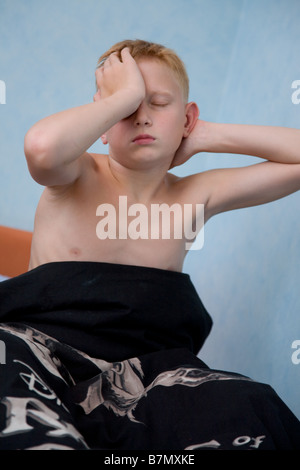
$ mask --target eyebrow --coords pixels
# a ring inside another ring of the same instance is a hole
[[[157,90],[155,91],[149,92],[149,95],[152,97],[161,97],[169,99],[171,99],[173,98],[173,94],[167,91],[161,91]]]

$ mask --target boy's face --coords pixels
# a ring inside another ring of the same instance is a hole
[[[146,96],[135,113],[117,123],[102,137],[102,141],[110,145],[110,157],[127,167],[142,167],[147,168],[159,162],[170,164],[185,134],[185,126],[187,121],[186,112],[186,103],[183,96],[183,92],[172,70],[159,60],[142,58],[137,62],[145,82]]]

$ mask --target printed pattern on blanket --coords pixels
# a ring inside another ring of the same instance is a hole
[[[269,386],[257,383],[246,377],[233,373],[211,370],[188,350],[180,349],[162,351],[111,363],[88,355],[28,326],[17,324],[1,324],[0,329],[0,339],[6,346],[6,358],[0,369],[0,449],[35,449],[39,450],[58,449],[64,450],[79,449],[165,450],[240,449],[254,450],[273,449],[300,449],[300,423]]]

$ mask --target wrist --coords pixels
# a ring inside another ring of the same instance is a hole
[[[128,90],[121,90],[107,97],[103,98],[102,102],[105,102],[108,108],[112,111],[113,115],[118,116],[117,121],[125,118],[129,116],[135,112],[139,106],[143,98],[143,97],[139,96],[136,92]]]
[[[229,140],[229,133],[228,124],[217,123],[211,122],[206,122],[204,128],[204,147],[203,151],[205,152],[218,153],[222,153],[227,152],[230,145]]]

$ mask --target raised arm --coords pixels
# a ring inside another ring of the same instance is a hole
[[[199,175],[198,181],[205,186],[207,198],[206,203],[210,215],[229,210],[266,203],[288,195],[300,189],[300,130],[290,128],[267,126],[210,123],[198,120],[190,136],[183,140],[182,144],[177,153],[173,162],[173,166],[181,164],[193,155],[202,152],[208,152],[232,154],[241,154],[258,157],[268,161],[245,167],[211,170]],[[197,198],[197,183],[193,189],[195,198]],[[194,178],[195,184],[198,178]]]
[[[96,71],[97,84],[100,89],[94,97],[94,102],[54,114],[39,121],[26,133],[24,144],[25,155],[31,175],[38,183],[48,186],[69,184],[76,180],[80,175],[87,158],[85,153],[95,141],[117,122],[133,113],[137,109],[145,94],[145,85],[136,62],[131,56],[127,48],[122,51],[122,62],[114,53],[109,57],[101,68]]]

